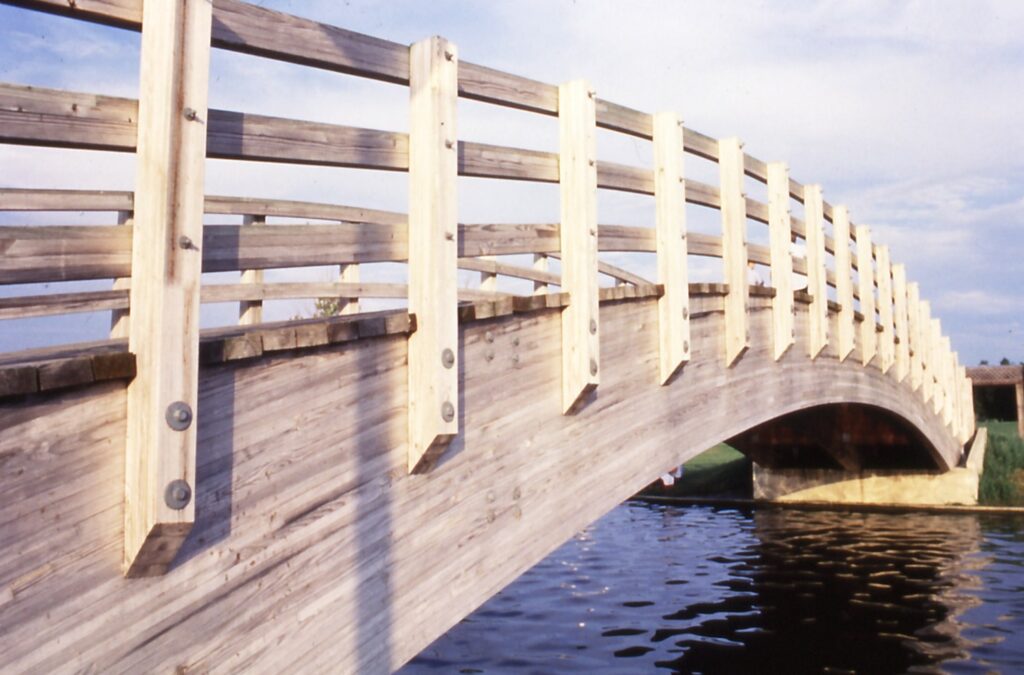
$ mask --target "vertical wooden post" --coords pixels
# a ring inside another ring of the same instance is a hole
[[[890,259],[888,246],[876,246],[876,272],[878,288],[878,303],[879,319],[882,329],[879,339],[879,352],[881,359],[881,373],[888,373],[894,364],[895,352],[893,318],[893,297]]]
[[[666,384],[683,363],[689,360],[690,341],[684,172],[683,155],[683,135],[680,118],[674,112],[661,112],[652,117],[653,129],[658,280],[664,287],[664,293],[659,299],[660,383]]]
[[[749,333],[747,312],[749,291],[748,284],[746,237],[746,207],[743,180],[744,155],[741,141],[736,138],[719,140],[720,196],[720,204],[722,223],[722,241],[724,276],[729,290],[725,299],[725,363],[727,367],[733,365],[749,347]]]
[[[1018,382],[1015,386],[1015,392],[1017,416],[1017,422],[1018,434],[1020,438],[1024,439],[1024,383]]]
[[[919,287],[916,282],[910,282],[908,286],[908,325],[907,334],[909,339],[910,357],[910,374],[912,390],[918,391],[922,384],[922,360],[921,341],[920,296]]]
[[[812,297],[809,309],[809,329],[808,354],[813,360],[827,345],[829,324],[828,307],[826,256],[823,225],[824,221],[822,192],[820,185],[806,185],[804,189],[804,203],[806,227],[808,290]]]
[[[895,361],[897,381],[901,382],[908,376],[910,368],[910,351],[907,284],[905,268],[903,264],[892,265],[893,279],[894,305],[894,317],[895,331],[900,343],[896,347]]]
[[[931,340],[932,331],[930,309],[930,302],[926,300],[920,300],[920,306],[919,347],[922,366],[922,398],[925,403],[933,401],[935,392],[933,371],[934,367]]]
[[[847,207],[840,205],[833,208],[833,225],[835,273],[837,300],[840,305],[838,317],[838,356],[840,361],[845,360],[853,350],[855,346],[854,300],[853,293],[851,252],[850,247],[850,225]]]
[[[952,386],[954,367],[954,355],[951,349],[951,342],[949,337],[945,335],[941,337],[942,361],[942,383],[944,395],[943,400],[943,406],[941,411],[944,423],[947,425],[952,425],[954,418],[953,412],[954,394],[954,390]]]
[[[409,408],[408,470],[420,473],[430,468],[459,430],[457,287],[457,146],[456,123],[457,84],[457,54],[455,46],[441,37],[432,37],[413,44],[410,49],[409,218],[409,312],[416,315],[416,329],[408,339]]]
[[[480,290],[488,292],[497,292],[497,274],[485,271],[480,273]],[[479,257],[484,260],[495,260],[495,256],[488,255]]]
[[[559,86],[560,161],[559,170],[561,205],[560,247],[562,275],[562,290],[570,294],[570,304],[562,312],[562,402],[564,415],[572,412],[599,383],[599,318],[597,233],[596,110],[596,95],[585,80],[576,80]]]
[[[767,164],[767,180],[771,275],[771,282],[776,292],[772,302],[772,315],[773,357],[778,361],[795,342],[792,271],[792,254],[791,250],[792,234],[788,166],[780,161]]]
[[[536,271],[545,272],[549,272],[549,257],[545,254],[533,254],[533,269]],[[534,281],[533,286],[533,295],[540,295],[549,293],[549,287],[547,283],[538,281]]]
[[[931,324],[930,347],[929,351],[930,357],[929,361],[932,367],[933,391],[933,413],[938,414],[944,409],[944,389],[943,370],[944,360],[941,348],[942,344],[941,321],[933,317]]]
[[[961,421],[962,436],[961,440],[964,444],[973,437],[975,431],[974,427],[972,397],[973,391],[971,380],[967,376],[966,369],[964,366],[960,366],[958,374],[958,379],[960,387],[961,413],[962,423]]]
[[[251,301],[240,301],[239,306],[239,325],[253,325],[263,323],[263,303],[261,299]],[[264,280],[264,271],[260,269],[250,269],[241,271],[240,283],[245,284],[262,285]],[[243,227],[265,225],[266,221],[265,215],[245,215],[243,219]]]
[[[184,0],[180,2],[145,2],[143,8],[135,202],[129,330],[129,349],[136,355],[137,373],[127,388],[127,427],[125,477],[124,571],[127,576],[144,576],[165,573],[194,523],[195,457],[198,374],[198,344],[204,173],[206,148],[207,97],[212,4],[206,0]]]
[[[110,338],[125,338],[129,336],[129,310],[125,309],[116,309],[111,311],[111,319]],[[112,290],[130,290],[131,282],[130,277],[113,279]],[[119,211],[117,215],[117,223],[120,225],[132,225],[133,221],[133,211]]]
[[[360,272],[359,263],[339,264],[339,274],[338,279],[340,283],[357,284],[360,282]],[[359,313],[360,309],[360,301],[358,296],[344,296],[339,298],[338,311],[338,315],[347,315]]]
[[[856,226],[857,257],[860,305],[863,317],[860,340],[862,356],[862,365],[867,366],[877,353],[877,340],[875,316],[875,291],[873,257],[870,231],[867,226]]]

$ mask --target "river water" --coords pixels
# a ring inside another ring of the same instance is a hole
[[[1024,518],[914,513],[876,513],[665,506],[632,501],[622,505],[557,550],[433,644],[399,672],[407,675],[430,673],[859,673],[942,672],[1024,673]]]

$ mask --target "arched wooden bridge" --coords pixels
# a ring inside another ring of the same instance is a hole
[[[576,532],[666,471],[714,444],[802,411],[817,410],[840,426],[857,419],[862,439],[831,455],[835,463],[944,469],[957,465],[974,429],[969,383],[916,286],[844,208],[824,203],[820,187],[790,180],[784,164],[757,161],[734,139],[717,141],[682,126],[674,112],[650,115],[599,99],[584,81],[552,86],[461,61],[455,46],[437,37],[407,47],[231,0],[18,0],[15,5],[142,32],[140,101],[0,83],[0,142],[137,153],[137,182],[133,193],[14,189],[0,190],[0,282],[11,289],[0,302],[2,320],[87,312],[111,312],[111,339],[0,355],[0,669],[12,672],[382,672],[394,669]],[[207,109],[209,45],[410,87],[410,133],[394,133]],[[409,214],[345,206],[203,195],[206,157],[409,172]],[[459,224],[456,203],[458,176],[558,183],[562,209],[558,224]],[[455,110],[460,97],[559,119],[558,152],[524,150],[459,140]],[[599,188],[653,196],[657,206],[653,228],[604,225],[595,206]],[[653,166],[637,168],[599,160],[594,147],[598,128],[653,143]],[[262,302],[284,298],[334,298],[339,316],[264,323]],[[263,269],[340,265],[330,283],[270,282]],[[199,327],[199,303],[240,302],[239,325]],[[721,236],[686,231],[686,213],[696,206],[721,210]],[[691,255],[722,259],[718,282],[693,283],[686,272]],[[655,279],[604,258],[608,252],[656,254]],[[684,178],[683,155],[719,165],[718,187]],[[375,281],[367,270],[378,262],[407,263],[407,283]],[[21,211],[51,212],[53,225],[18,225],[14,220]],[[408,300],[398,309],[363,311],[372,297]],[[241,271],[236,283],[210,283],[201,273]],[[768,225],[770,246],[747,241],[756,223]],[[67,211],[91,213],[89,225],[60,225]],[[749,284],[750,261],[771,276],[770,285]],[[458,287],[458,269],[481,273],[473,288]],[[508,277],[534,284],[534,294],[509,292]],[[746,196],[746,183],[766,185],[766,202]],[[108,291],[74,285],[113,279]],[[794,257],[790,245],[804,239],[807,255]],[[771,465],[774,455],[761,447],[756,460]]]

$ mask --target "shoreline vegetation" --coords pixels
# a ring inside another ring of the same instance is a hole
[[[751,474],[751,462],[742,453],[723,443],[713,447],[683,465],[683,475],[671,486],[665,486],[656,481],[644,489],[638,496],[715,498],[728,499],[748,499],[752,497]],[[1024,506],[1024,441],[1017,436],[1016,421],[978,421],[990,430],[984,468],[979,485],[979,506]]]

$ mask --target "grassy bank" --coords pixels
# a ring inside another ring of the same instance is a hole
[[[751,463],[742,453],[725,444],[719,444],[684,464],[684,474],[670,487],[664,487],[657,481],[642,492],[646,494],[707,497],[714,496],[749,497],[752,493],[751,480]]]
[[[989,439],[985,457],[984,469],[979,486],[979,503],[983,505],[1024,506],[1024,442],[1017,435],[1017,425],[1015,421],[1007,422],[988,421],[981,424],[989,429]]]

